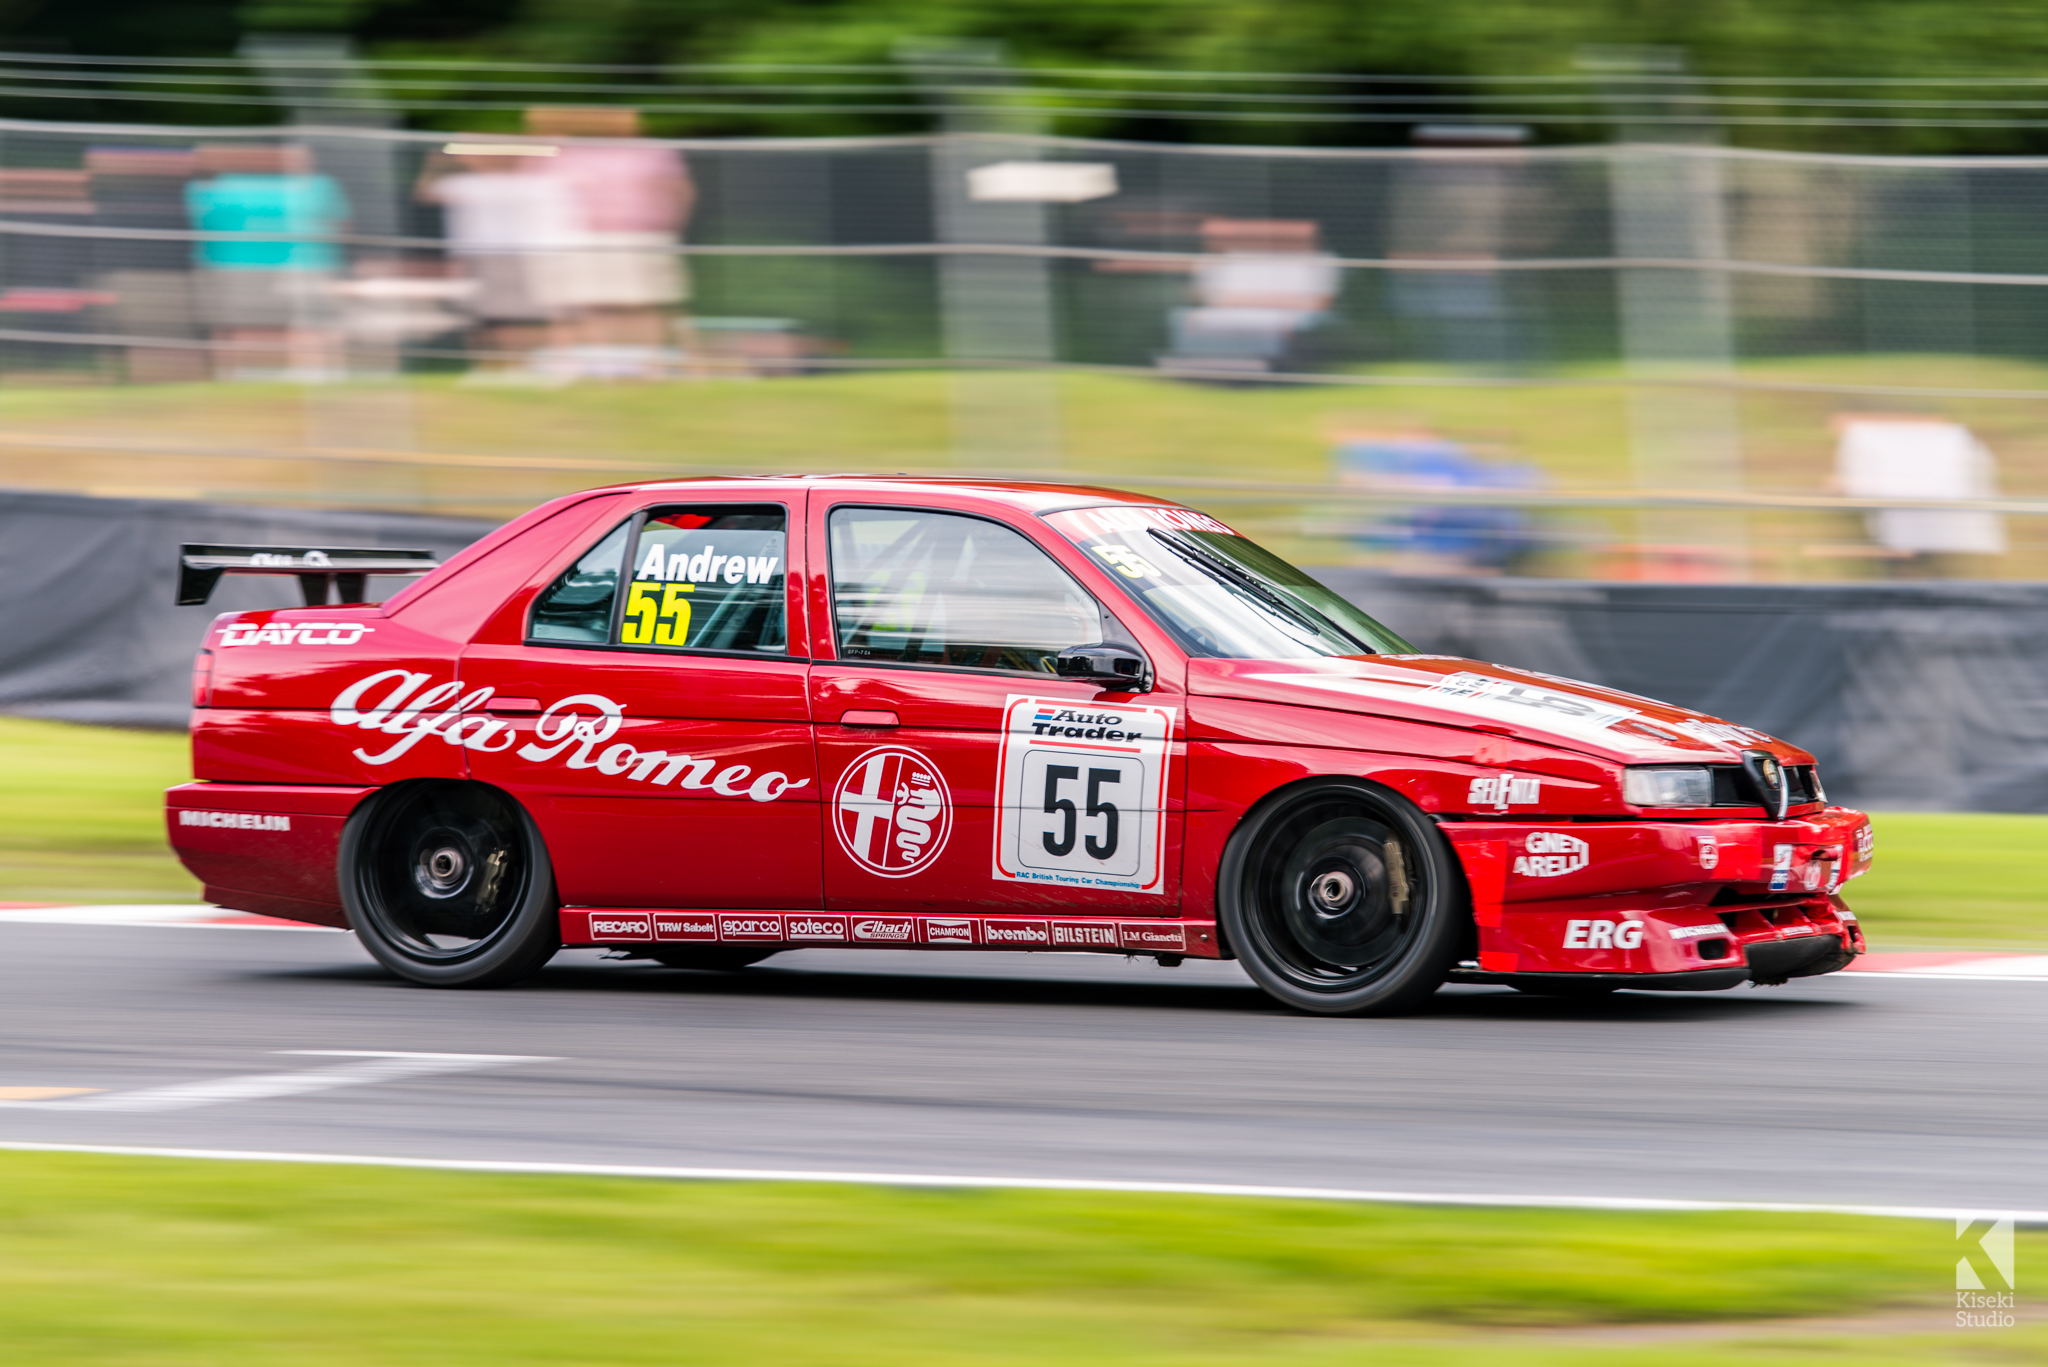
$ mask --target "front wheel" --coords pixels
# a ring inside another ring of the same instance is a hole
[[[1271,996],[1299,1010],[1326,1015],[1391,1014],[1413,1008],[1439,988],[1457,957],[1470,925],[1463,885],[1447,842],[1418,808],[1388,790],[1360,781],[1331,781],[1298,787],[1269,800],[1243,822],[1226,849],[1219,877],[1218,909],[1224,935],[1246,970]]]
[[[340,846],[341,893],[348,920],[371,955],[397,975],[423,985],[476,987],[504,985],[535,973],[561,946],[551,861],[537,829],[523,808],[495,789],[473,783],[431,782],[405,786],[367,801],[348,819]]]

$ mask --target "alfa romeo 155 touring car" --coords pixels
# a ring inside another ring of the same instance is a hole
[[[1552,993],[1715,989],[1835,971],[1865,948],[1840,891],[1872,858],[1867,818],[1826,801],[1811,755],[1755,730],[1640,697],[1514,668],[1423,653],[1314,579],[1203,512],[1111,490],[960,479],[695,478],[596,490],[548,502],[435,567],[422,552],[300,547],[186,547],[179,598],[201,603],[222,572],[297,575],[308,606],[215,619],[193,674],[193,781],[168,792],[171,843],[219,906],[355,930],[366,950],[404,979],[439,986],[504,984],[535,972],[562,947],[605,947],[679,967],[731,971],[799,946],[1232,958],[1281,1003],[1326,1015],[1400,1011],[1454,979]],[[426,571],[383,603],[359,602],[374,576]]]

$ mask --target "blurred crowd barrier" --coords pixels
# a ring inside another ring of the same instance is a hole
[[[1292,491],[1291,532],[1426,572],[1517,572],[1566,551],[1571,572],[1651,579],[2048,573],[2048,549],[2031,530],[2048,507],[2048,252],[2048,160],[1830,157],[1672,144],[1536,148],[1450,135],[1412,148],[1352,150],[1169,146],[970,132],[877,139],[671,141],[642,137],[630,108],[533,108],[522,135],[444,135],[375,128],[216,128],[0,122],[0,389],[181,384],[399,385],[434,376],[505,387],[940,371],[950,374],[942,458],[960,466],[1150,478],[1171,493],[1255,502]],[[1362,413],[1319,416],[1315,462],[1276,465],[1255,428],[1224,446],[1201,415],[1159,409],[1187,431],[1187,455],[1123,469],[1047,376],[1140,377],[1166,385],[1359,403]],[[418,428],[371,407],[341,405],[306,440],[317,448],[421,451]],[[490,504],[470,492],[339,479],[320,497]],[[0,439],[43,454],[77,449],[23,438],[62,432],[0,411]],[[863,446],[921,464],[934,445],[905,432]],[[848,458],[845,434],[829,423],[805,434],[817,461]],[[457,459],[489,455],[490,435],[466,429],[439,447]],[[671,465],[736,463],[732,450],[674,451]],[[137,458],[180,435],[164,427],[129,441]],[[1407,447],[1430,460],[1360,456]]]

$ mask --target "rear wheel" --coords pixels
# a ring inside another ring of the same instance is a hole
[[[528,814],[501,792],[475,783],[431,782],[407,785],[363,804],[345,826],[340,852],[341,890],[348,919],[366,948],[380,963],[410,981],[433,986],[495,986],[516,981],[538,970],[560,947],[558,908],[548,853]]]
[[[1271,996],[1300,1010],[1327,1015],[1386,1014],[1411,1009],[1440,987],[1470,929],[1466,900],[1448,845],[1427,818],[1409,802],[1375,784],[1338,781],[1305,785],[1270,800],[1249,816],[1226,847],[1217,898],[1223,933],[1248,972]]]

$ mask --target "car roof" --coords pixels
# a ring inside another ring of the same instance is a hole
[[[1063,509],[1117,503],[1147,506],[1181,506],[1172,500],[1092,485],[1003,480],[969,476],[926,476],[851,474],[783,474],[766,476],[734,475],[694,476],[668,480],[635,481],[607,487],[606,492],[637,492],[684,495],[713,486],[725,489],[743,486],[782,496],[815,488],[869,497],[952,494],[966,501],[993,503],[1035,514]]]

